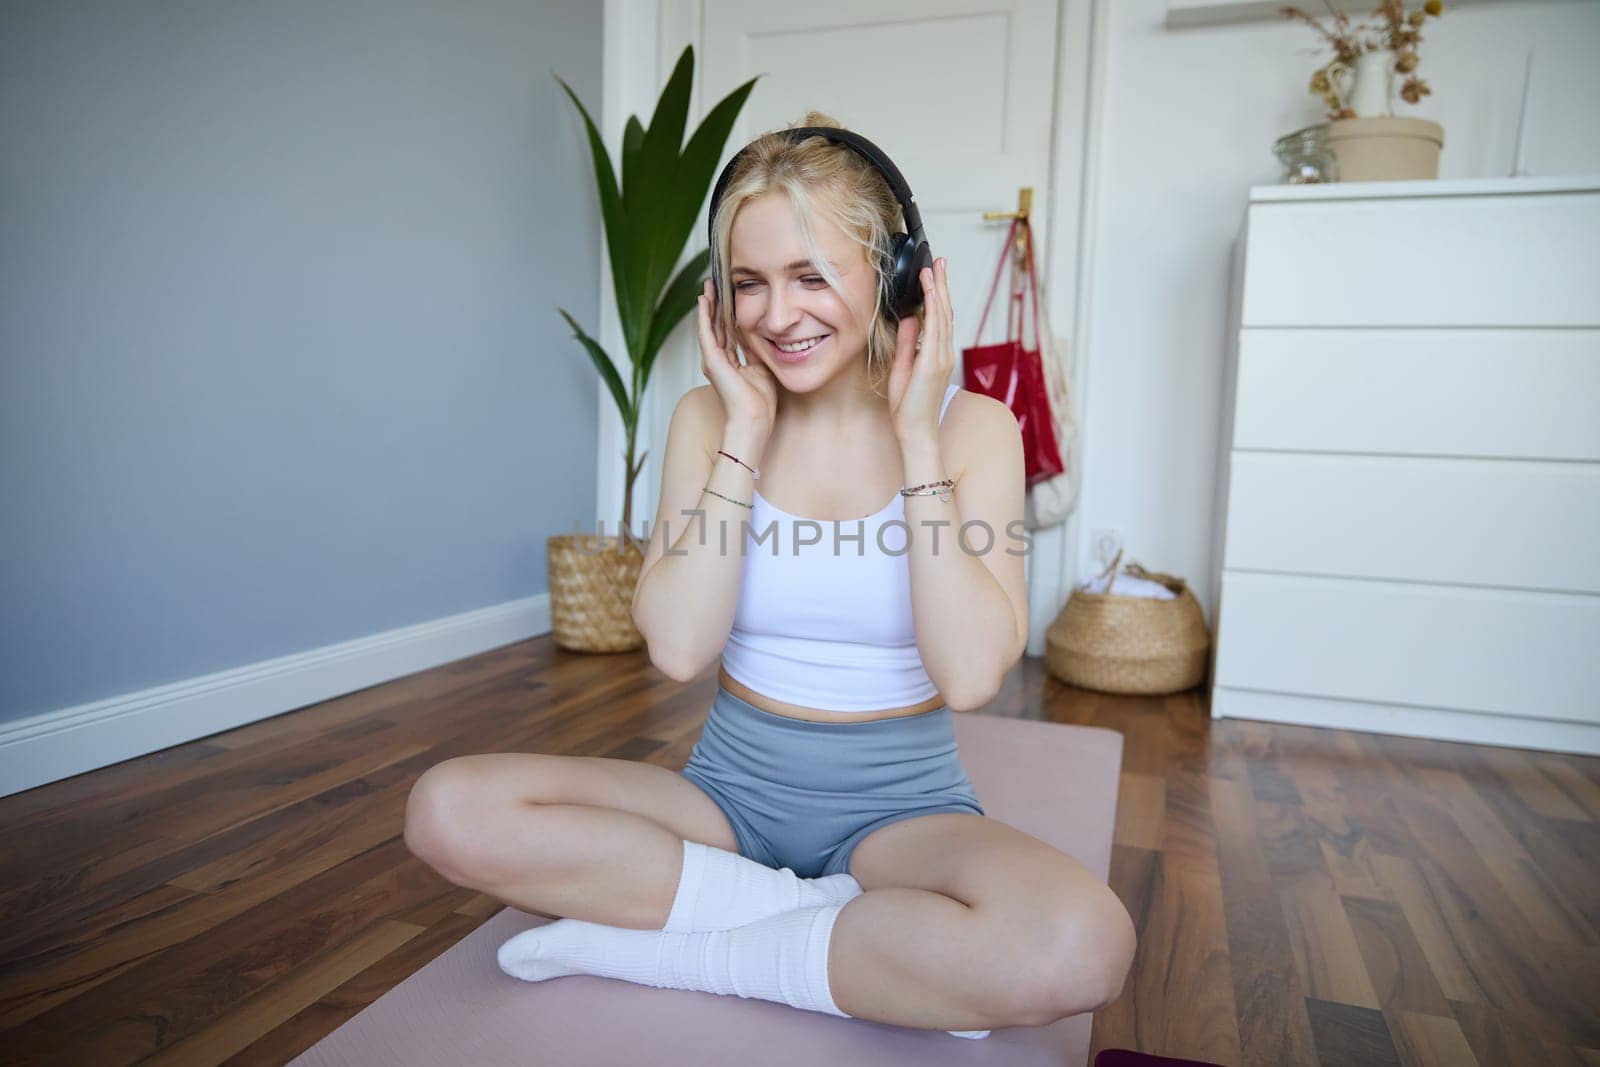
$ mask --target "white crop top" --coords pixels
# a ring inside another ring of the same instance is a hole
[[[851,520],[811,520],[779,510],[755,492],[748,521],[740,594],[721,662],[731,677],[756,692],[784,702],[817,709],[866,712],[915,705],[939,692],[924,668],[915,638],[903,497],[897,492],[875,515]],[[940,422],[959,384],[948,387],[939,413]],[[938,533],[953,538],[953,531],[941,527]]]

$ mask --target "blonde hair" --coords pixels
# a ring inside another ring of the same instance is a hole
[[[867,338],[867,374],[873,393],[886,398],[880,387],[887,379],[895,353],[897,324],[886,310],[889,301],[888,280],[882,272],[891,233],[905,230],[902,208],[879,170],[852,149],[814,134],[795,141],[780,131],[770,131],[752,141],[732,171],[712,223],[711,266],[718,284],[725,336],[736,339],[733,311],[734,293],[728,273],[732,221],[743,202],[773,192],[785,192],[792,207],[810,260],[860,321],[864,315],[815,241],[813,230],[819,211],[861,246],[867,263],[877,276]],[[839,121],[814,109],[786,129],[809,126],[845,129]]]

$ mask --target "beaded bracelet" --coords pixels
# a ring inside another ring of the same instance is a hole
[[[704,489],[704,491],[728,501],[753,510],[753,504],[740,501],[710,489],[708,484]]]
[[[949,502],[952,498],[951,489],[955,483],[950,479],[944,479],[939,481],[927,483],[912,488],[903,488],[899,491],[902,496],[924,496],[937,495],[942,501]]]
[[[760,479],[760,471],[750,466],[731,454],[721,449],[717,449],[718,454],[725,456],[742,466],[751,471],[755,479]]]

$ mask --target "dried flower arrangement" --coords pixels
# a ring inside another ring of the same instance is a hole
[[[1297,7],[1287,6],[1278,9],[1285,17],[1303,20],[1312,26],[1334,50],[1334,59],[1313,73],[1308,90],[1323,99],[1330,109],[1329,119],[1355,118],[1355,111],[1343,106],[1333,88],[1329,71],[1334,64],[1349,65],[1362,53],[1390,50],[1396,54],[1395,70],[1407,76],[1398,94],[1409,103],[1417,104],[1423,96],[1432,93],[1427,84],[1414,73],[1420,61],[1415,47],[1422,41],[1420,30],[1427,17],[1439,17],[1445,8],[1441,0],[1427,0],[1419,8],[1408,13],[1404,8],[1404,0],[1385,0],[1371,15],[1383,17],[1377,24],[1363,23],[1352,25],[1348,16],[1328,6],[1336,27],[1331,29]]]

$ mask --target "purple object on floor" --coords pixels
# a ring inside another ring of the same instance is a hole
[[[1209,1061],[1200,1061],[1189,1059],[1164,1057],[1121,1049],[1108,1049],[1102,1051],[1095,1059],[1094,1067],[1222,1067]]]
[[[997,1029],[981,1040],[811,1012],[763,1000],[651,987],[582,975],[529,984],[500,972],[495,958],[499,945],[518,932],[551,921],[507,907],[291,1062],[291,1067],[430,1067],[455,1062],[481,1067],[542,1064],[593,1067],[687,1064],[786,1067],[870,1063],[876,1067],[974,1064],[1076,1067],[1087,1064],[1092,1016],[1084,1014],[1043,1027]],[[958,713],[954,723],[961,760],[989,817],[1016,827],[1077,858],[1102,881],[1108,877],[1123,736],[1105,729]]]

